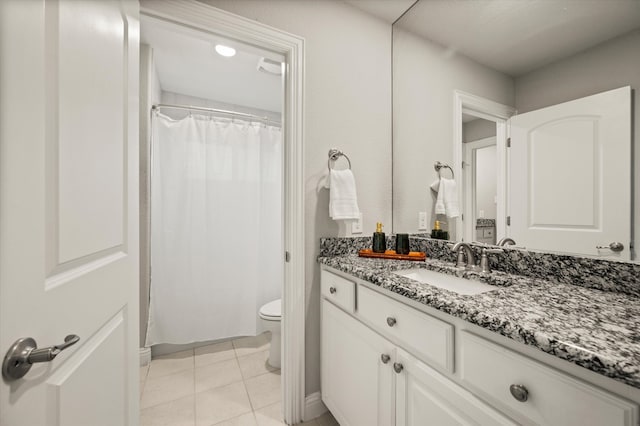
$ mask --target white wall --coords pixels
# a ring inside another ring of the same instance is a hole
[[[632,144],[633,148],[634,181],[632,186],[634,190],[634,216],[633,221],[636,233],[640,226],[640,131],[640,109],[635,101],[639,98],[637,92],[640,88],[640,29],[622,36],[583,52],[530,73],[516,79],[515,84],[516,89],[515,106],[520,113],[529,111],[625,86],[632,86],[634,100],[633,119],[635,134]]]
[[[432,165],[436,161],[451,163],[453,159],[453,108],[454,90],[460,90],[508,105],[514,105],[514,84],[512,78],[475,62],[461,55],[453,54],[441,46],[399,28],[394,28],[393,41],[394,74],[393,79],[393,206],[394,232],[417,232],[418,212],[427,210],[430,230],[436,218],[433,209],[435,198],[427,188],[438,177]]]
[[[486,138],[489,137],[496,136],[496,123],[488,120],[480,119],[477,119],[464,123],[463,124],[462,140],[464,143]]]
[[[211,5],[304,37],[306,41],[304,118],[305,122],[305,157],[306,283],[306,393],[310,394],[320,389],[319,356],[320,352],[319,267],[316,261],[320,237],[346,235],[346,231],[328,217],[328,190],[317,188],[327,172],[327,153],[332,146],[342,150],[350,157],[357,184],[359,205],[364,217],[364,235],[373,233],[377,220],[389,226],[391,221],[391,26],[340,1],[234,0],[201,0]]]

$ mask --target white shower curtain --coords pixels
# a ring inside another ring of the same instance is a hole
[[[264,303],[280,298],[283,278],[282,147],[280,129],[262,124],[194,115],[177,121],[157,113],[153,119],[151,182],[151,278],[149,320],[146,344],[170,343],[179,344],[258,334],[259,330],[258,310]]]

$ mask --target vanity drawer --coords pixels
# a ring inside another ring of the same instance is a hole
[[[360,285],[358,289],[358,316],[370,324],[379,332],[396,339],[399,345],[406,348],[432,366],[438,367],[449,372],[453,371],[453,326],[449,324]]]
[[[462,332],[461,377],[477,394],[502,409],[508,410],[508,413],[524,424],[599,426],[637,425],[638,417],[638,407],[632,403],[535,361],[467,332]],[[526,400],[521,402],[512,394],[510,388],[514,384],[522,387],[513,391],[522,399],[526,392]]]
[[[325,270],[321,270],[321,295],[336,305],[341,307],[352,314],[355,310],[355,283],[335,274]]]

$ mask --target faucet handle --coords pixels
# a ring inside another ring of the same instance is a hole
[[[493,248],[495,249],[485,247],[482,250],[480,265],[481,271],[485,273],[490,273],[491,271],[490,265],[489,263],[487,254],[496,253],[500,253],[504,252],[504,250],[500,248]]]

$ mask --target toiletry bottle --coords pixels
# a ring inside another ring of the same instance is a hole
[[[373,252],[378,253],[384,253],[386,250],[386,243],[385,234],[382,230],[382,223],[377,222],[376,227],[376,231],[373,235],[373,242],[372,246]]]
[[[431,233],[431,238],[436,239],[442,239],[442,231],[440,227],[440,222],[437,220],[436,219],[434,226],[434,227]]]

